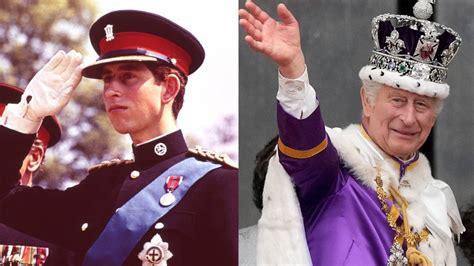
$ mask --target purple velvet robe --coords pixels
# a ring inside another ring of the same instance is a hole
[[[342,166],[336,150],[327,135],[329,144],[321,153],[306,159],[297,159],[288,156],[279,151],[281,163],[293,180],[302,212],[307,241],[313,265],[386,265],[390,252],[390,248],[393,242],[394,232],[388,224],[375,191],[359,182],[349,171]],[[307,119],[297,119],[284,111],[278,103],[277,112],[279,133],[281,141],[288,147],[298,150],[307,150],[317,146],[327,137],[319,106]]]

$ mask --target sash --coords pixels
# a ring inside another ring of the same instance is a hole
[[[113,266],[122,264],[136,245],[153,225],[159,219],[178,204],[192,185],[210,171],[221,166],[210,162],[203,162],[193,158],[188,158],[174,165],[165,171],[117,210],[108,223],[98,238],[86,253],[83,263],[84,266],[103,265]],[[159,204],[160,197],[166,193],[165,188],[166,177],[171,175],[180,175],[184,177],[182,183],[173,193],[176,198],[175,202],[169,206],[165,207]]]

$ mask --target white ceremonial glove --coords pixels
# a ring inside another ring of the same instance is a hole
[[[1,124],[12,129],[25,133],[35,133],[39,128],[44,117],[58,114],[69,101],[75,88],[76,88],[82,78],[81,73],[82,69],[81,65],[83,56],[79,53],[72,50],[66,55],[64,51],[60,51],[53,56],[49,61],[33,78],[27,86],[18,104],[8,104],[2,117]]]
[[[27,105],[24,116],[31,121],[41,121],[45,116],[54,115],[60,112],[69,101],[75,88],[81,79],[81,68],[82,58],[81,54],[71,50],[67,55],[61,50],[53,56],[50,60],[33,78],[27,86],[21,100],[20,104]]]

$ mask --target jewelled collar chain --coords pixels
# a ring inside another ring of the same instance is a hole
[[[415,247],[422,241],[427,241],[429,235],[429,231],[426,227],[419,233],[417,232],[413,233],[409,224],[407,212],[408,203],[406,201],[396,188],[392,186],[389,187],[390,197],[393,201],[393,206],[389,209],[386,201],[388,198],[383,188],[383,183],[379,172],[377,169],[377,174],[375,179],[377,187],[376,190],[377,196],[381,204],[381,210],[385,213],[389,225],[395,232],[394,242],[390,250],[391,254],[387,262],[387,266],[398,265],[413,265],[432,266],[432,262]],[[396,206],[397,202],[402,212],[403,220],[403,225],[398,226],[396,222],[400,214],[399,210]],[[407,250],[405,255],[402,247],[405,241],[407,244]]]

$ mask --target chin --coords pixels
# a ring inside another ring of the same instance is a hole
[[[112,124],[112,125],[116,132],[120,133],[121,134],[127,134],[131,131],[130,130],[128,127],[121,125],[117,125],[113,123]]]
[[[122,129],[116,129],[117,132],[121,134],[127,134],[130,132],[128,130]]]

